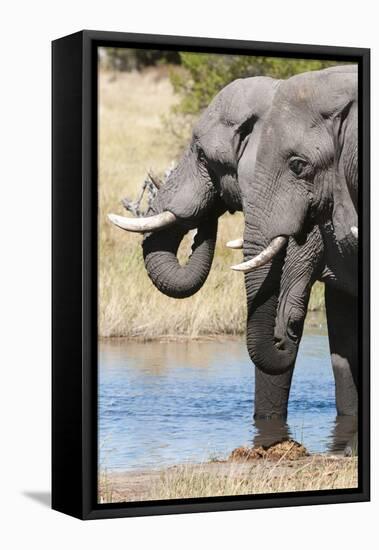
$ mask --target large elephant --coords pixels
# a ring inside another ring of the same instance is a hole
[[[264,117],[270,107],[279,81],[266,77],[253,77],[234,81],[223,89],[214,99],[202,115],[194,128],[192,138],[176,168],[170,175],[167,181],[159,190],[146,217],[134,219],[110,214],[111,221],[123,229],[146,233],[143,242],[143,252],[146,269],[154,285],[163,293],[173,298],[186,298],[197,292],[205,282],[212,264],[216,240],[218,217],[227,211],[234,212],[243,209],[243,198],[247,191],[238,184],[238,167],[244,163],[244,152],[248,143],[255,154]],[[179,265],[177,253],[181,240],[188,231],[197,228],[191,255],[185,265]],[[249,162],[254,162],[250,155]]]
[[[357,337],[358,227],[357,210],[358,190],[357,149],[357,70],[354,65],[301,74],[281,82],[263,126],[253,173],[243,175],[248,191],[245,211],[244,262],[233,268],[244,272],[248,303],[247,342],[249,353],[256,366],[265,373],[282,378],[290,378],[302,333],[311,286],[316,279],[324,280],[329,340],[336,385],[336,407],[339,415],[355,415],[357,411]],[[286,415],[286,404],[283,400],[282,415]]]

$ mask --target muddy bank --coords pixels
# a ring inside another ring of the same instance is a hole
[[[127,472],[103,472],[99,479],[99,502],[123,502],[219,496],[230,496],[246,494],[266,494],[284,492],[353,488],[357,487],[357,458],[323,454],[317,455],[309,455],[303,446],[294,442],[284,442],[279,449],[278,444],[270,449],[259,448],[253,449],[239,448],[234,451],[227,460],[217,460],[200,464],[182,464],[162,469]]]

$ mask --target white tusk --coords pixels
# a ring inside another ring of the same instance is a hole
[[[358,239],[358,227],[356,226],[352,226],[351,228],[351,232],[356,239]]]
[[[253,270],[266,264],[273,259],[276,254],[287,244],[288,238],[283,236],[280,236],[273,239],[267,247],[257,256],[245,262],[232,266],[230,268],[236,271],[249,272]]]
[[[232,240],[227,242],[226,245],[228,248],[235,249],[242,249],[243,247],[243,238],[239,238],[239,239]]]
[[[108,217],[111,222],[122,229],[133,232],[137,232],[141,233],[159,230],[175,223],[176,219],[175,215],[168,211],[165,211],[159,214],[151,216],[138,218],[130,218],[108,213]]]

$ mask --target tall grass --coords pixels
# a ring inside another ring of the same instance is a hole
[[[247,494],[265,494],[285,492],[314,491],[357,487],[357,464],[355,459],[330,460],[326,457],[314,457],[314,458],[288,468],[284,468],[268,462],[252,466],[246,473],[233,464],[218,473],[216,468],[212,470],[205,469],[201,470],[190,466],[183,466],[175,471],[166,471],[161,477],[158,483],[151,488],[151,500],[182,498],[220,496],[235,496]]]
[[[132,198],[137,196],[148,171],[163,174],[179,152],[163,121],[176,101],[169,79],[157,71],[148,71],[144,73],[122,73],[118,74],[100,73],[99,88],[99,336],[112,337],[122,336],[152,338],[168,335],[184,335],[194,337],[211,334],[240,334],[244,332],[246,319],[246,303],[243,276],[232,272],[228,267],[242,258],[241,251],[231,251],[225,247],[225,242],[243,234],[243,217],[240,212],[234,215],[226,214],[220,219],[217,244],[214,261],[210,275],[203,288],[193,297],[183,300],[170,299],[156,290],[147,276],[143,263],[140,236],[122,231],[109,223],[106,216],[110,212],[121,214],[125,212],[119,201],[126,196]],[[311,308],[320,308],[323,302],[323,292],[320,286],[312,296]],[[181,244],[180,257],[184,259],[191,243],[191,235]]]
[[[99,485],[99,500],[104,503],[109,502],[160,500],[184,498],[191,498],[264,494],[288,492],[331,490],[353,488],[357,487],[358,480],[357,458],[340,458],[316,455],[302,460],[291,462],[260,460],[243,463],[206,463],[199,465],[181,465],[157,472],[138,474],[116,474],[109,479],[101,477]],[[108,490],[111,485],[112,491]]]

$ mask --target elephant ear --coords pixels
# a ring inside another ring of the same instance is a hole
[[[251,77],[234,81],[221,90],[214,99],[201,117],[194,130],[193,138],[203,149],[207,158],[221,169],[222,167],[237,170],[238,162],[241,157],[256,124],[266,113],[271,105],[274,94],[279,81],[268,77]]]
[[[345,182],[355,208],[357,207],[358,189],[358,85],[357,72],[350,68],[349,72],[335,72],[327,77],[329,82],[326,87],[328,91],[327,104],[327,108],[322,114],[330,119],[335,155],[335,173],[337,178]]]
[[[358,89],[357,72],[350,70],[350,72],[337,72],[328,76],[325,88],[328,92],[323,116],[329,119],[334,147],[334,166],[332,230],[335,238],[343,250],[345,256],[349,254],[353,256],[356,254],[356,238],[352,233],[352,229],[358,226],[357,211],[358,191]]]
[[[253,77],[234,81],[228,85],[217,95],[203,114],[193,131],[193,145],[202,150],[215,178],[214,182],[230,212],[241,209],[243,201],[242,191],[237,178],[238,165],[252,135],[258,134],[261,121],[271,106],[275,91],[279,81],[268,77]]]

